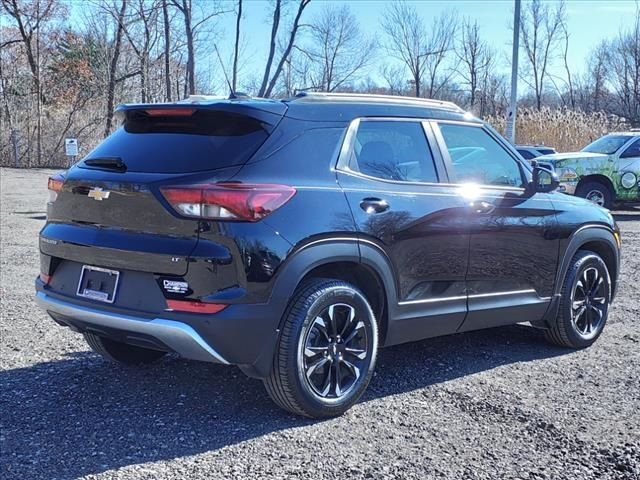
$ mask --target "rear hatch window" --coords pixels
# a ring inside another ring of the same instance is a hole
[[[257,150],[269,135],[268,126],[259,120],[244,115],[205,109],[185,109],[181,112],[148,114],[154,110],[137,110],[127,112],[123,125],[90,153],[79,166],[83,168],[96,168],[84,163],[88,160],[98,160],[113,161],[117,159],[123,163],[127,172],[182,173],[203,171],[244,164]]]

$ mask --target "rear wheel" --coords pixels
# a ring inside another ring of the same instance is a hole
[[[276,404],[290,412],[315,418],[332,417],[343,413],[356,403],[368,385],[374,370],[378,346],[378,332],[376,319],[366,297],[353,285],[339,280],[314,279],[300,288],[293,297],[284,318],[284,323],[270,376],[264,382],[267,391]]]
[[[93,351],[99,354],[106,359],[128,365],[138,365],[151,363],[163,357],[166,352],[134,346],[89,333],[84,333],[83,336]]]
[[[561,303],[556,321],[552,328],[546,331],[546,337],[550,342],[560,346],[572,348],[582,348],[587,347],[594,343],[600,335],[607,321],[611,290],[610,276],[606,265],[600,256],[593,252],[581,250],[574,257],[565,278],[562,289]]]
[[[578,186],[576,190],[576,195],[586,199],[598,205],[608,209],[612,209],[614,198],[614,194],[608,186],[601,182],[597,181],[588,181]]]

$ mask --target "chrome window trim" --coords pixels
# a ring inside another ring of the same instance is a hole
[[[400,185],[409,185],[439,187],[461,187],[466,183],[433,182],[416,182],[385,179],[370,176],[353,170],[349,168],[349,162],[356,136],[357,131],[361,122],[383,121],[404,122],[421,122],[424,130],[426,127],[425,123],[430,125],[436,136],[441,135],[437,124],[442,123],[474,127],[482,129],[501,146],[506,153],[511,156],[518,165],[522,166],[522,162],[516,158],[511,151],[504,147],[500,141],[494,136],[490,130],[486,129],[484,123],[480,123],[467,121],[447,120],[439,120],[423,118],[397,117],[359,117],[352,120],[349,125],[343,141],[335,168],[337,171],[367,180]],[[487,190],[496,190],[519,193],[525,193],[526,187],[518,187],[478,184],[474,184],[479,188]],[[439,145],[428,145],[432,149],[436,147],[442,150]],[[522,176],[526,181],[526,175]]]
[[[446,120],[441,121],[430,119],[401,117],[360,117],[352,120],[349,125],[343,141],[335,168],[342,173],[368,180],[392,184],[438,187],[460,187],[466,185],[465,183],[431,182],[416,182],[396,180],[384,179],[367,175],[349,168],[349,162],[357,131],[361,122],[382,121],[397,121],[421,123],[424,130],[425,124],[444,123],[466,125],[484,129],[493,139],[492,133],[485,129],[483,124],[473,122]],[[526,189],[522,187],[499,186],[495,186],[479,184],[475,184],[478,188],[523,193]],[[429,145],[430,148],[439,147],[438,145]]]
[[[356,171],[349,169],[340,170],[341,173],[369,180],[373,180],[386,183],[404,185],[428,186],[435,187],[439,187],[460,188],[470,184],[460,183],[447,183],[411,182],[392,180],[383,180],[376,177],[371,177]],[[482,189],[497,190],[515,192],[523,192],[527,189],[520,187],[492,186],[477,184],[472,184]],[[426,194],[423,192],[416,192],[400,191],[398,192],[391,192],[389,193],[410,194]],[[353,188],[345,188],[345,190],[353,191]]]

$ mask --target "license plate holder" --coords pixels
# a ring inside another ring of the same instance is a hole
[[[77,290],[77,295],[86,298],[107,303],[112,303],[114,302],[119,280],[120,272],[104,268],[87,265],[83,265],[81,272]]]

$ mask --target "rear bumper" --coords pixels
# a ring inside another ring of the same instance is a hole
[[[130,339],[131,343],[140,344],[140,338],[156,340],[160,344],[186,358],[203,361],[226,364],[230,363],[213,348],[188,324],[174,320],[162,318],[148,319],[97,310],[73,304],[53,297],[42,291],[37,291],[35,301],[57,321],[80,331],[91,331],[96,333],[117,331],[124,340]]]

